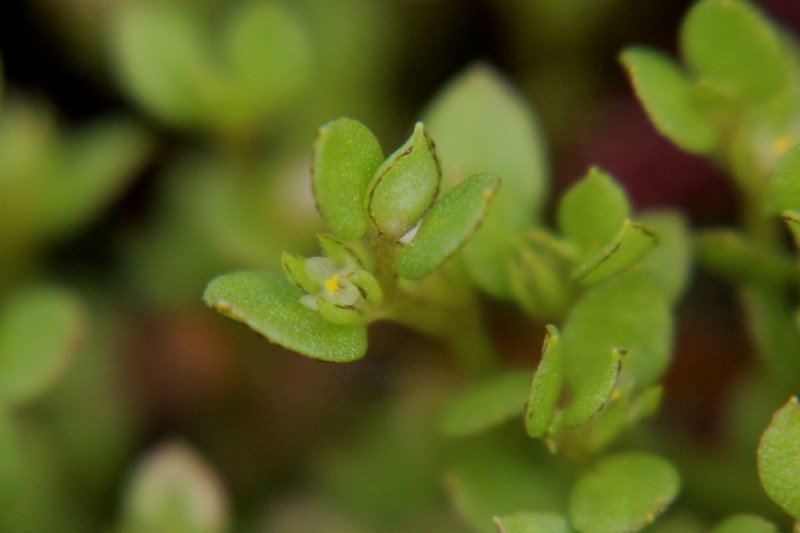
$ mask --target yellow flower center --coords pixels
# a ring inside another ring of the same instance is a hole
[[[325,279],[324,284],[325,288],[329,294],[334,295],[340,289],[339,278],[339,273],[334,274],[326,280]]]

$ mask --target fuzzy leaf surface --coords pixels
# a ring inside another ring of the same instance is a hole
[[[649,524],[671,504],[679,491],[680,479],[675,467],[660,457],[644,454],[630,453],[608,457],[578,480],[572,492],[569,504],[569,520],[580,533],[613,533],[638,531]]]
[[[626,219],[619,231],[612,241],[574,270],[572,274],[572,279],[584,285],[592,285],[602,281],[632,266],[656,246],[658,240],[656,236],[649,228]]]
[[[556,404],[560,394],[563,381],[563,354],[558,330],[555,326],[549,325],[543,347],[541,360],[531,380],[525,412],[525,425],[528,435],[534,438],[540,438],[546,435],[555,414]]]
[[[492,174],[474,175],[446,193],[431,209],[422,222],[414,239],[400,250],[398,261],[398,270],[401,276],[410,279],[419,279],[430,273],[460,250],[476,232],[489,211],[500,184],[500,179]]]
[[[566,519],[561,515],[555,513],[541,512],[520,512],[495,518],[494,521],[499,533],[570,533],[569,525]]]
[[[369,221],[363,205],[366,193],[375,173],[383,161],[383,154],[378,140],[368,128],[359,122],[348,118],[341,118],[323,125],[319,130],[314,145],[312,180],[315,199],[321,215],[331,232],[345,240],[353,240],[361,237],[367,232]]]
[[[621,56],[621,61],[626,69],[638,97],[658,131],[681,148],[694,154],[705,154],[710,152],[718,145],[718,135],[714,125],[695,102],[693,83],[672,59],[656,51],[645,48],[636,47],[625,50]]]
[[[758,471],[762,486],[771,499],[796,520],[800,522],[800,403],[794,395],[788,402],[775,413],[760,441],[757,454],[758,462]]]
[[[328,322],[317,312],[299,303],[303,292],[282,275],[255,271],[242,271],[221,276],[211,281],[204,294],[204,300],[208,306],[229,317],[244,323],[274,343],[312,358],[335,362],[351,362],[364,356],[367,347],[366,325],[339,325]]]

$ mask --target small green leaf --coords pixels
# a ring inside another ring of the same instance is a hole
[[[341,118],[326,124],[319,129],[314,146],[314,156],[312,173],[314,194],[321,216],[334,234],[346,240],[353,240],[362,237],[367,231],[369,222],[364,207],[366,193],[375,173],[383,161],[383,155],[378,141],[369,129],[357,121],[347,118]]]
[[[624,51],[621,58],[638,97],[658,131],[684,150],[697,154],[706,154],[715,149],[719,141],[717,131],[714,124],[698,105],[695,99],[693,83],[671,59],[656,51],[645,48],[634,47]]]
[[[363,357],[367,349],[366,327],[362,325],[338,325],[328,322],[317,312],[299,303],[303,293],[283,276],[264,272],[246,271],[219,276],[209,284],[204,294],[204,300],[208,306],[234,319],[244,323],[273,342],[312,358],[335,362],[349,362]]]
[[[510,287],[514,297],[527,313],[543,321],[561,319],[569,308],[574,286],[568,275],[575,261],[574,250],[569,243],[560,240],[545,231],[532,230],[520,239],[508,266]]]
[[[470,177],[442,197],[424,218],[414,239],[402,248],[398,257],[398,270],[401,276],[410,279],[420,279],[434,270],[460,250],[477,230],[489,210],[500,183],[500,178],[491,174],[481,174]]]
[[[364,270],[357,270],[350,275],[349,279],[353,286],[357,287],[366,301],[379,306],[383,300],[383,293],[379,283],[372,274]]]
[[[558,225],[563,234],[588,254],[595,252],[614,238],[622,224],[629,215],[630,209],[625,192],[614,180],[611,176],[593,166],[586,176],[568,190],[559,204],[557,216]]]
[[[496,376],[476,385],[453,398],[446,406],[440,418],[439,428],[442,433],[449,436],[463,436],[479,432],[500,424],[522,413],[525,407],[526,392],[530,382],[530,371],[512,371]]]
[[[454,79],[435,99],[425,114],[427,124],[435,139],[444,167],[445,188],[449,189],[473,174],[491,172],[499,176],[503,184],[492,209],[481,229],[464,249],[462,256],[472,277],[480,287],[496,297],[503,298],[510,296],[505,264],[514,247],[512,236],[532,228],[541,218],[548,187],[546,153],[539,125],[529,103],[498,73],[483,65],[475,65]]]
[[[753,101],[761,101],[785,89],[789,70],[786,63],[781,38],[771,23],[748,2],[737,0],[705,0],[696,4],[688,13],[681,28],[680,45],[684,57],[688,65],[697,75],[700,82],[707,84],[724,96]]]
[[[653,415],[657,410],[660,404],[663,392],[663,387],[659,385],[648,388],[632,400],[628,389],[618,395],[612,395],[611,401],[605,406],[600,414],[581,427],[579,447],[588,453],[595,454],[601,451],[617,438],[626,429],[636,426],[640,421]]]
[[[272,113],[300,94],[311,72],[312,64],[312,48],[308,31],[293,13],[278,2],[246,2],[234,9],[223,44],[235,89],[235,96],[226,110],[228,116],[235,114],[238,120],[251,121],[261,121],[265,113]]]
[[[18,405],[38,396],[54,383],[67,367],[73,354],[77,348],[85,329],[85,318],[81,304],[73,295],[60,289],[43,287],[23,290],[7,298],[0,309],[0,404]]]
[[[197,453],[183,444],[169,443],[150,453],[136,467],[126,489],[122,520],[126,531],[132,533],[144,533],[150,531],[164,531],[210,533],[222,533],[228,530],[229,514],[227,497],[223,486],[217,476]]]
[[[519,512],[517,513],[500,517],[495,517],[494,521],[499,533],[570,533],[569,525],[566,519],[561,515],[555,513],[541,512]]]
[[[786,226],[793,236],[796,247],[800,250],[800,210],[787,210],[783,212],[781,216]]]
[[[655,234],[648,228],[640,224],[632,222],[626,219],[619,231],[612,241],[574,270],[571,275],[572,279],[584,285],[592,285],[604,280],[632,266],[656,246],[658,240]]]
[[[353,307],[336,305],[335,303],[321,297],[316,297],[317,312],[327,321],[333,324],[340,325],[357,325],[365,323],[365,317],[359,310]]]
[[[528,435],[534,438],[541,438],[546,436],[556,411],[556,405],[560,394],[563,381],[563,356],[558,329],[549,324],[543,346],[541,359],[530,383],[528,398],[525,411],[525,425]]]
[[[797,275],[796,268],[793,259],[786,253],[749,238],[734,230],[720,229],[722,230],[707,230],[699,234],[695,240],[695,251],[698,263],[708,269],[740,282],[764,284],[775,286],[783,286],[793,281]]]
[[[643,269],[650,273],[655,283],[667,296],[671,302],[676,302],[682,295],[689,280],[692,263],[692,244],[689,229],[684,217],[678,212],[651,212],[644,214],[639,221],[652,230],[658,237],[658,245],[645,256],[640,263]]]
[[[562,346],[565,364],[565,379],[573,394],[579,394],[588,398],[593,396],[590,392],[605,387],[611,371],[613,350],[618,349],[627,351],[619,378],[619,388],[624,389],[632,385],[636,391],[643,390],[656,383],[666,369],[671,351],[672,321],[668,300],[645,272],[631,271],[608,280],[589,289],[575,305],[566,320],[562,330]]]
[[[793,395],[788,402],[775,413],[760,441],[757,454],[758,462],[758,471],[762,486],[771,499],[796,520],[800,521],[800,404],[797,397]]]
[[[745,514],[738,514],[729,518],[718,524],[712,529],[711,533],[780,533],[775,525],[760,517],[755,515]]]
[[[284,251],[281,256],[281,261],[284,272],[293,283],[304,292],[312,294],[318,292],[321,288],[319,283],[313,278],[309,274],[306,267],[306,259],[290,254]]]
[[[569,505],[569,520],[580,533],[614,533],[638,531],[649,524],[671,504],[679,491],[680,479],[674,467],[664,459],[652,455],[630,453],[607,457],[591,471],[580,478],[573,489]]]
[[[564,409],[560,424],[566,427],[573,427],[584,423],[590,419],[608,403],[617,385],[622,367],[622,361],[627,352],[620,348],[614,348],[606,359],[596,358],[595,364],[599,371],[591,375],[585,373],[573,374],[574,378],[570,382],[571,400],[568,406]]]
[[[438,193],[441,179],[441,169],[436,149],[422,122],[416,124],[413,134],[406,143],[395,151],[378,170],[367,194],[367,212],[377,228],[386,235],[398,238],[415,225],[432,205]]]
[[[796,147],[787,152],[779,161],[770,179],[770,210],[774,213],[779,213],[785,210],[800,210],[800,147]]]

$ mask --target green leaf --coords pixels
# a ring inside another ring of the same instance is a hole
[[[314,146],[314,156],[312,173],[314,194],[321,216],[332,232],[345,240],[352,240],[362,237],[367,231],[369,222],[364,206],[366,193],[375,173],[383,161],[383,155],[378,141],[369,129],[357,121],[347,118],[341,118],[326,124],[319,129]]]
[[[0,308],[0,405],[17,405],[31,400],[41,394],[59,378],[67,367],[85,332],[85,318],[81,303],[71,294],[61,289],[40,287],[20,291],[9,297]]]
[[[562,347],[564,355],[565,379],[575,400],[581,398],[587,401],[594,397],[596,410],[603,406],[600,393],[606,389],[613,364],[613,350],[624,350],[626,354],[618,380],[618,387],[622,390],[630,386],[637,390],[644,390],[659,380],[668,363],[671,350],[672,320],[668,301],[645,272],[629,272],[611,279],[588,290],[575,305],[566,320],[562,330]],[[585,405],[580,410],[585,414],[591,411],[590,405]]]
[[[770,179],[770,202],[769,206],[771,211],[776,214],[786,210],[800,210],[800,147],[796,147],[787,152],[779,161]]]
[[[398,238],[415,225],[432,205],[438,193],[441,179],[441,169],[436,149],[422,122],[416,124],[412,135],[407,142],[392,154],[377,171],[374,179],[367,192],[367,212],[377,228],[386,236]]]
[[[690,276],[692,263],[692,244],[689,229],[685,219],[682,215],[676,212],[664,212],[649,212],[640,217],[640,222],[652,229],[659,239],[658,245],[645,256],[640,263],[643,269],[649,272],[655,283],[666,295],[671,302],[676,302],[684,292]]]
[[[621,61],[625,67],[638,97],[658,131],[684,150],[697,154],[707,154],[714,150],[719,142],[719,136],[715,125],[697,104],[695,100],[694,87],[692,82],[671,59],[656,51],[645,48],[634,47],[625,50],[621,56]]]
[[[786,226],[792,234],[796,246],[800,251],[800,210],[785,210],[781,216]]]
[[[574,487],[569,504],[569,520],[580,533],[613,533],[638,531],[649,524],[671,504],[679,491],[680,479],[674,467],[664,459],[651,455],[631,453],[607,457],[591,471],[581,477]]]
[[[402,248],[399,254],[397,266],[400,276],[410,279],[420,279],[434,270],[459,251],[475,233],[489,210],[500,184],[499,178],[492,174],[480,174],[469,178],[447,193],[435,204],[424,218],[414,239]]]
[[[632,266],[656,246],[658,240],[655,234],[648,228],[640,224],[632,222],[626,219],[619,231],[612,241],[574,270],[571,275],[572,279],[584,285],[592,285],[604,280]]]
[[[607,357],[602,358],[596,357],[595,366],[598,371],[590,376],[586,373],[575,374],[575,378],[570,381],[571,401],[563,411],[559,424],[569,428],[585,423],[606,406],[612,397],[612,393],[617,386],[622,366],[622,361],[627,352],[622,348],[613,348]]]
[[[539,125],[528,102],[492,69],[478,64],[455,78],[435,99],[425,114],[427,124],[435,139],[444,167],[445,185],[448,189],[472,175],[491,171],[502,179],[503,185],[480,231],[465,248],[462,255],[469,271],[479,286],[496,297],[509,297],[510,293],[505,265],[514,247],[512,236],[530,229],[541,218],[548,187],[546,155]]]
[[[244,323],[273,342],[304,355],[317,359],[335,362],[351,362],[364,356],[367,347],[366,327],[362,325],[336,325],[327,321],[317,312],[302,305],[299,301],[303,293],[283,276],[264,272],[246,271],[219,276],[209,284],[204,294],[204,300],[208,306],[234,319]]]
[[[515,299],[529,315],[544,321],[548,320],[561,319],[569,308],[574,286],[568,274],[574,263],[574,251],[569,243],[564,242],[544,231],[531,230],[520,240],[508,265],[510,288]]]
[[[699,81],[710,86],[724,96],[750,101],[762,101],[785,89],[788,81],[788,69],[780,36],[770,22],[748,2],[737,0],[705,0],[696,4],[688,13],[681,28],[680,45],[684,57],[689,67],[697,74]]]
[[[500,517],[495,517],[494,521],[499,533],[570,533],[570,529],[567,521],[562,515],[556,513],[540,512],[519,512],[517,513]]]
[[[800,454],[798,454],[798,443],[800,443],[800,404],[797,397],[793,395],[788,402],[775,413],[769,425],[762,436],[758,448],[758,471],[762,486],[771,499],[796,520],[800,521]]]
[[[738,514],[728,518],[722,522],[718,524],[712,529],[711,533],[779,533],[779,530],[771,523],[756,515],[744,514]]]
[[[281,256],[281,261],[284,272],[293,283],[304,292],[311,294],[318,292],[321,288],[319,283],[313,278],[309,274],[306,267],[306,259],[301,257],[290,254],[284,251]]]
[[[251,121],[261,121],[265,113],[273,113],[301,94],[312,69],[312,44],[307,30],[291,11],[277,2],[246,2],[233,11],[225,39],[223,43],[235,88],[235,94],[226,110],[228,116],[236,114],[238,120]]]
[[[631,400],[628,390],[622,392],[618,395],[613,395],[610,402],[603,408],[602,412],[580,428],[579,445],[582,450],[591,454],[595,454],[601,451],[617,438],[621,433],[631,427],[635,427],[640,421],[653,415],[657,410],[660,404],[663,392],[663,386],[657,385],[647,389]]]
[[[780,287],[793,282],[797,275],[796,267],[792,258],[781,250],[777,250],[761,242],[749,238],[737,231],[724,229],[718,230],[707,230],[698,235],[695,240],[695,252],[699,265],[739,282],[763,284]]]
[[[593,166],[586,176],[568,190],[558,206],[557,218],[558,226],[564,235],[587,253],[591,254],[613,239],[629,215],[630,209],[625,192],[608,174]]]
[[[195,451],[182,444],[173,442],[163,445],[141,460],[128,483],[123,502],[123,522],[125,531],[132,533],[144,533],[150,531],[162,531],[212,533],[222,533],[228,530],[229,506],[224,488],[216,474]]]
[[[528,399],[525,410],[525,425],[528,435],[534,438],[541,438],[546,436],[556,412],[556,405],[560,394],[563,381],[563,354],[558,329],[554,326],[548,325],[541,358],[530,384]]]
[[[223,86],[218,72],[213,69],[204,45],[208,40],[198,16],[189,8],[163,3],[133,3],[120,10],[113,31],[112,51],[115,60],[111,63],[118,69],[117,74],[125,90],[148,111],[161,119],[182,127],[204,126],[208,124],[209,113],[216,112],[216,100]]]
[[[526,392],[530,383],[530,371],[511,371],[495,376],[475,385],[453,398],[444,408],[439,421],[439,430],[447,436],[462,436],[480,432],[500,424],[522,413],[525,407]]]

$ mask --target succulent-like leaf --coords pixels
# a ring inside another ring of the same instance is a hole
[[[455,79],[439,94],[425,114],[427,123],[437,143],[444,167],[445,187],[449,189],[469,176],[485,172],[495,173],[504,182],[492,210],[484,222],[481,230],[466,247],[462,255],[469,271],[479,286],[494,296],[502,298],[510,296],[505,264],[513,249],[514,243],[511,237],[530,229],[541,217],[548,187],[546,154],[539,126],[530,106],[500,75],[482,64],[471,68]]]
[[[515,300],[527,313],[540,320],[548,320],[561,319],[568,310],[574,285],[567,274],[574,263],[573,250],[569,244],[544,231],[533,230],[529,232],[520,240],[508,265],[510,287]]]
[[[397,268],[401,276],[410,279],[420,279],[434,270],[461,249],[477,230],[489,210],[500,184],[500,179],[492,174],[479,174],[471,177],[461,183],[442,197],[431,209],[422,222],[413,240],[402,248],[398,256]]]
[[[33,399],[54,383],[67,367],[85,330],[85,316],[81,305],[74,295],[60,289],[39,287],[17,292],[4,301],[0,313],[0,405],[17,405]]]
[[[572,279],[584,285],[592,285],[604,280],[632,266],[656,246],[658,240],[656,236],[649,228],[626,219],[619,231],[612,241],[574,270],[571,275]]]
[[[751,3],[740,0],[705,0],[696,4],[687,14],[680,32],[680,47],[687,64],[697,75],[699,80],[726,96],[752,101],[761,101],[785,89],[788,79],[788,70],[781,38],[773,26]]]
[[[635,47],[624,51],[621,58],[638,97],[658,131],[684,150],[697,154],[706,154],[712,152],[719,144],[719,136],[715,125],[697,103],[693,83],[673,60],[656,51],[645,48]]]
[[[499,517],[495,517],[494,521],[499,533],[570,533],[569,525],[566,519],[561,515],[555,513],[541,512],[520,512]]]
[[[557,401],[561,392],[563,380],[563,354],[558,329],[554,326],[548,324],[546,337],[543,346],[541,359],[530,383],[528,398],[525,411],[525,425],[528,435],[535,438],[545,437],[555,414]]]
[[[299,303],[303,293],[282,275],[253,271],[244,271],[224,275],[212,280],[204,294],[206,304],[225,315],[244,323],[273,342],[304,355],[317,359],[336,362],[349,362],[363,357],[367,347],[366,328],[363,324],[353,325],[338,325],[327,321],[317,312]]]
[[[800,147],[796,147],[785,154],[779,161],[770,179],[770,208],[773,213],[779,213],[786,210],[800,210]]]
[[[775,525],[756,515],[744,514],[737,514],[726,519],[722,522],[716,525],[711,531],[711,533],[780,533]]]
[[[422,123],[417,123],[411,136],[406,143],[394,152],[377,171],[375,177],[368,190],[366,201],[368,215],[380,231],[388,236],[398,238],[415,225],[432,205],[438,193],[441,179],[441,169],[435,146]]]
[[[362,237],[367,231],[369,222],[364,206],[365,197],[376,170],[380,167],[383,157],[379,142],[368,128],[359,122],[348,118],[340,118],[324,125],[319,129],[314,146],[314,157],[312,173],[312,180],[315,198],[321,215],[331,232],[345,240],[353,240]]]
[[[626,351],[620,348],[613,348],[608,356],[601,357],[606,354],[597,354],[595,365],[599,372],[590,375],[584,372],[571,374],[572,379],[570,381],[571,401],[564,409],[560,424],[566,427],[578,426],[591,418],[608,403],[618,383],[623,361]]]
[[[318,282],[310,276],[306,268],[306,261],[304,258],[283,252],[281,256],[281,261],[284,272],[291,281],[303,291],[307,293],[315,293],[320,290],[320,286]]]
[[[794,395],[788,402],[775,413],[769,425],[761,438],[758,448],[758,471],[762,486],[771,499],[796,520],[800,522],[800,403]]]
[[[442,433],[449,436],[461,436],[479,432],[500,424],[522,413],[525,407],[526,391],[530,382],[530,371],[511,371],[492,377],[456,396],[447,404],[440,418],[439,428]]]
[[[558,226],[564,235],[588,254],[594,253],[614,238],[631,211],[625,192],[608,174],[593,166],[586,176],[570,188],[563,197],[558,207],[557,218]]]
[[[677,212],[664,212],[648,212],[638,218],[640,222],[653,231],[658,237],[658,245],[643,258],[640,263],[643,269],[650,273],[653,280],[656,284],[672,302],[676,302],[682,295],[689,280],[692,261],[692,244],[689,229],[685,218]]]

